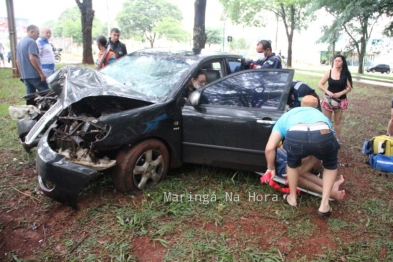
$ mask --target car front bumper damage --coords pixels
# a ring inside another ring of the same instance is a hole
[[[36,158],[36,165],[38,173],[38,178],[40,186],[44,193],[54,199],[62,203],[72,206],[73,208],[77,208],[77,200],[80,192],[86,183],[102,174],[102,173],[90,168],[67,161],[64,155],[59,154],[53,151],[47,142],[49,132],[46,132],[39,143]]]

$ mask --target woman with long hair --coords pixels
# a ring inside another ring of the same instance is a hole
[[[333,68],[327,71],[319,82],[318,86],[325,94],[322,103],[322,110],[325,115],[330,121],[334,112],[334,118],[333,122],[337,140],[339,140],[341,132],[341,124],[343,112],[348,106],[347,94],[351,91],[352,87],[352,77],[349,71],[347,63],[345,57],[341,55],[337,55],[334,57]],[[324,87],[326,82],[328,82],[328,88]]]
[[[197,71],[196,71],[192,77],[191,80],[184,91],[182,95],[183,97],[188,98],[189,95],[197,89],[206,85],[207,81],[206,82],[207,78],[205,71],[201,69]]]

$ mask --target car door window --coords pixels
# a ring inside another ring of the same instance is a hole
[[[232,60],[228,61],[230,71],[229,74],[230,74],[241,71],[241,61],[239,60]]]
[[[248,71],[226,77],[223,80],[208,87],[203,91],[200,104],[218,105],[238,107],[265,108],[278,109],[285,87],[288,82],[290,71],[256,70],[248,70]]]

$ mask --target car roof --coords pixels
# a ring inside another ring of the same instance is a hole
[[[207,50],[202,50],[202,54],[195,55],[193,51],[189,50],[174,49],[164,48],[148,48],[150,49],[145,49],[134,51],[136,52],[131,53],[131,55],[146,55],[163,56],[180,58],[182,57],[185,59],[202,60],[206,58],[212,58],[217,57],[224,58],[222,57],[233,58],[242,58],[243,56],[235,54],[224,52],[211,51]]]

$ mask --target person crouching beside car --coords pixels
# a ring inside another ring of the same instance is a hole
[[[97,56],[96,67],[95,67],[97,70],[103,68],[109,64],[113,63],[117,58],[117,56],[110,48],[109,46],[107,49],[107,41],[106,37],[101,35],[102,36],[98,36],[96,40],[98,49],[99,49],[99,52]]]
[[[314,96],[308,95],[301,99],[301,106],[290,110],[282,115],[278,120],[274,126],[265,149],[265,154],[268,167],[266,173],[271,172],[272,179],[276,174],[275,166],[276,150],[278,145],[283,138],[285,138],[283,146],[287,153],[287,172],[290,191],[290,194],[284,196],[285,202],[291,206],[297,206],[297,199],[296,192],[299,174],[299,167],[302,163],[302,159],[309,156],[313,156],[318,159],[323,161],[324,170],[323,175],[322,198],[318,213],[319,217],[327,217],[331,215],[331,208],[329,204],[329,196],[337,175],[338,151],[340,147],[334,135],[331,122],[323,113],[316,109],[318,105],[318,100]]]

